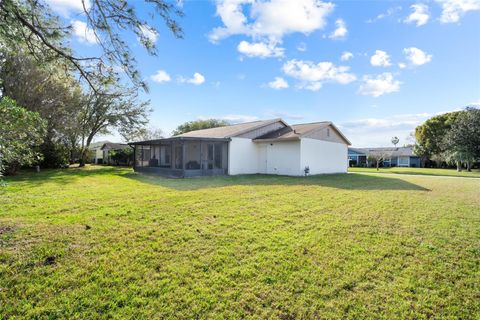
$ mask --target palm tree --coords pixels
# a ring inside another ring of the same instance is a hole
[[[396,147],[396,146],[399,142],[399,138],[395,136],[396,137],[392,137],[391,141],[394,146]]]

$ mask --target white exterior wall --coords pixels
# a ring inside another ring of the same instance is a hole
[[[95,154],[94,159],[94,163],[97,164],[98,164],[98,160],[101,159],[103,160],[104,158],[104,154],[102,149],[101,151],[101,146],[97,148],[96,148],[94,152]]]
[[[258,144],[259,150],[259,165],[260,173],[295,176],[304,174],[300,170],[300,141],[281,141],[283,142],[262,143]]]
[[[230,175],[247,174],[255,174],[259,173],[296,176],[303,176],[305,166],[309,166],[310,170],[310,174],[339,173],[346,173],[348,166],[348,147],[346,144],[306,138],[296,141],[287,141],[268,143],[256,143],[247,138],[232,138],[229,144],[228,166]]]
[[[258,147],[251,139],[245,138],[241,138],[233,137],[229,143],[228,158],[228,171],[230,175],[245,174],[254,174],[259,173],[258,162]]]
[[[310,174],[339,173],[346,173],[348,168],[348,148],[347,144],[326,141],[306,138],[301,138],[301,170],[302,172],[307,165],[310,169]]]
[[[300,141],[290,141],[270,143],[254,143],[251,139],[243,138],[232,138],[229,144],[229,175],[246,174],[253,174],[262,173],[284,175],[302,175],[300,168]]]

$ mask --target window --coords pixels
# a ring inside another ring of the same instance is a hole
[[[330,137],[330,130],[331,129],[327,128],[327,137]]]
[[[402,157],[398,157],[398,166],[408,167],[410,164],[409,157],[407,156],[400,156]]]

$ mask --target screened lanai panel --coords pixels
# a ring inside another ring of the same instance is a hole
[[[161,145],[159,149],[160,154],[159,156],[160,162],[160,166],[163,167],[170,167],[171,165],[171,160],[172,154],[171,156],[172,150],[172,146],[170,145]]]
[[[151,155],[151,150],[150,146],[145,145],[143,146],[136,146],[135,155],[135,165],[139,167],[148,167]]]
[[[185,142],[185,170],[197,170],[201,169],[201,142],[199,141],[187,141],[189,142]]]
[[[174,168],[177,169],[183,169],[183,148],[182,143],[178,143],[177,142],[173,143],[173,150],[174,150],[173,154],[173,158]]]
[[[228,167],[228,143],[217,143],[215,147],[215,159],[214,163],[216,168],[219,169],[227,169]]]

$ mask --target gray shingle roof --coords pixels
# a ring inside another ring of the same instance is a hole
[[[92,142],[89,147],[90,150],[97,149],[101,148],[105,143],[110,143],[110,141],[106,140],[102,141]]]
[[[307,135],[313,132],[330,126],[337,131],[342,138],[350,145],[350,141],[341,133],[339,129],[334,126],[332,122],[328,121],[319,122],[300,124],[292,125],[286,128],[283,128],[274,132],[269,133],[259,138],[255,139],[255,141],[269,140],[274,140],[278,141],[283,140],[295,140]]]
[[[312,131],[329,126],[331,122],[326,121],[322,122],[310,123],[293,125],[280,129],[276,131],[268,133],[254,140],[273,140],[271,139],[278,140],[293,140],[298,139],[302,136]]]
[[[274,119],[270,120],[262,120],[251,122],[237,124],[226,126],[214,128],[199,130],[192,131],[182,134],[173,137],[184,137],[207,138],[228,138],[237,136],[241,134],[264,126],[278,121],[283,121],[280,119]]]
[[[379,147],[377,148],[349,148],[349,150],[362,154],[368,155],[372,153],[379,152],[386,153],[393,157],[404,156],[416,156],[413,151],[413,147]]]
[[[106,144],[105,142],[101,148],[102,150],[107,148],[111,150],[121,150],[129,148],[129,145],[127,144],[115,143],[107,142]]]
[[[278,130],[266,134],[258,138],[254,139],[255,141],[270,140],[295,140],[317,130],[330,126],[338,132],[350,146],[350,143],[346,137],[334,126],[332,122],[327,121],[292,125],[290,126],[281,119],[279,119],[263,120],[249,122],[214,128],[192,131],[168,138],[145,141],[132,142],[131,144],[137,144],[160,143],[161,141],[181,139],[227,139],[238,136],[277,122],[281,122],[286,126]]]

